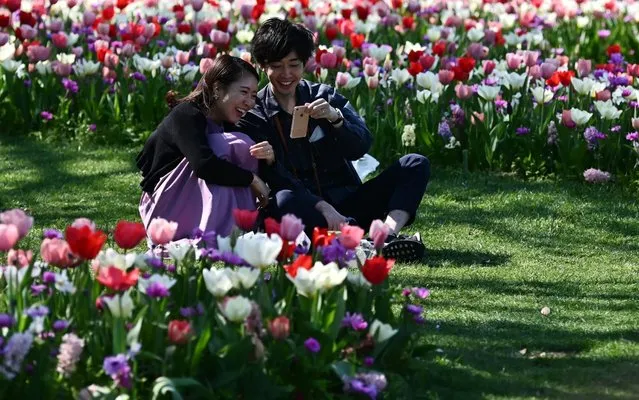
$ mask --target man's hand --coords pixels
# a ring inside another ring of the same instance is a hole
[[[250,185],[251,190],[255,197],[257,197],[259,203],[261,207],[265,207],[268,205],[269,199],[270,190],[263,180],[261,180],[258,176],[254,174],[253,179]]]
[[[323,215],[327,222],[328,229],[335,231],[341,229],[341,225],[347,221],[346,217],[337,212],[333,206],[326,202],[327,201],[322,200],[316,204],[315,208]]]
[[[307,103],[306,106],[307,110],[312,118],[317,119],[326,119],[331,123],[339,119],[340,116],[336,109],[331,106],[325,99],[319,98],[311,103]]]

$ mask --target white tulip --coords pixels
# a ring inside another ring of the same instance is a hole
[[[544,104],[552,100],[552,99],[554,95],[552,91],[540,86],[532,89],[531,90],[533,97],[538,104]]]
[[[383,342],[389,339],[399,331],[397,329],[393,329],[391,325],[383,323],[376,319],[371,325],[369,332],[369,334],[375,338],[377,342]]]
[[[604,102],[602,101],[595,101],[594,104],[597,111],[601,114],[602,118],[610,120],[618,119],[623,111],[617,109],[612,103],[612,101],[608,100]]]
[[[254,286],[256,282],[260,275],[261,270],[254,268],[241,267],[236,269],[234,274],[242,288],[249,289]]]
[[[147,289],[151,284],[156,283],[160,284],[168,290],[175,285],[177,281],[165,275],[154,274],[147,279],[141,277],[138,281],[138,288],[142,293],[147,294]]]
[[[210,268],[210,270],[204,269],[203,274],[204,279],[207,290],[214,296],[218,298],[225,296],[234,286],[232,281],[228,274],[225,270],[221,270],[214,268]]]
[[[272,234],[270,238],[264,233],[259,233],[249,232],[237,238],[235,249],[235,253],[252,266],[258,268],[263,268],[275,263],[283,245],[282,239],[277,234]]]
[[[481,29],[475,28],[471,28],[467,33],[467,37],[473,42],[477,42],[481,40],[484,36],[484,31]]]
[[[500,87],[498,86],[494,86],[480,85],[478,89],[478,95],[484,99],[484,100],[491,101],[495,99],[499,93],[500,91]]]
[[[432,92],[428,90],[424,90],[422,91],[417,91],[417,95],[416,96],[418,101],[423,104],[426,104],[427,100],[431,97]]]
[[[193,247],[191,244],[184,241],[175,241],[167,244],[167,250],[173,259],[180,262],[184,259],[186,255]]]
[[[60,273],[55,273],[55,285],[56,289],[62,293],[66,293],[73,294],[76,292],[76,288],[74,287],[72,283],[69,279],[66,270],[64,270]]]
[[[571,118],[573,122],[575,122],[576,125],[580,126],[584,125],[589,121],[592,116],[592,113],[591,113],[574,108],[570,108],[571,114]]]
[[[391,73],[391,77],[393,81],[394,82],[395,82],[397,86],[401,86],[403,85],[410,80],[412,80],[412,77],[408,70],[404,69],[393,69]]]
[[[341,269],[333,262],[325,265],[318,261],[310,270],[299,268],[295,278],[287,274],[287,278],[295,285],[298,293],[305,297],[313,297],[318,291],[323,292],[342,283],[345,280],[348,273],[347,269]]]
[[[219,235],[217,235],[217,247],[220,252],[232,252],[233,250],[231,243],[231,237],[223,237]]]
[[[527,78],[527,74],[525,73],[520,74],[513,72],[505,76],[506,86],[513,90],[517,90],[521,88],[525,83]]]
[[[421,72],[417,75],[415,79],[417,85],[425,89],[432,90],[433,86],[437,83],[439,83],[439,79],[437,75],[430,71]]]
[[[242,43],[250,43],[252,40],[254,36],[254,32],[248,29],[244,29],[246,30],[241,30],[236,33],[236,37],[239,42]]]
[[[237,296],[229,299],[221,306],[222,313],[229,321],[236,322],[241,322],[245,320],[250,314],[252,309],[252,305],[250,301],[246,298],[241,296]]]
[[[576,92],[581,95],[586,95],[586,96],[590,95],[596,83],[593,79],[587,78],[581,79],[573,77],[571,82]]]
[[[103,299],[110,311],[113,317],[129,318],[132,314],[134,306],[133,302],[130,296],[130,290],[121,295],[118,294],[110,298],[104,297]]]

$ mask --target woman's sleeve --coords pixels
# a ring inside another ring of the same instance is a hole
[[[361,158],[369,151],[372,144],[372,135],[361,116],[359,115],[350,102],[333,88],[325,85],[323,89],[327,90],[327,100],[330,105],[340,110],[344,118],[343,124],[338,129],[329,123],[337,141],[338,145],[337,147],[344,157],[349,160],[356,160]]]
[[[173,142],[188,161],[196,176],[211,184],[226,186],[248,187],[253,179],[253,173],[216,156],[210,148],[206,137],[207,121],[203,114],[194,107],[179,105],[174,111],[168,122],[168,129],[171,133]]]

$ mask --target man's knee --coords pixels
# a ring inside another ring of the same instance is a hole
[[[410,171],[411,174],[415,174],[424,178],[428,180],[430,176],[430,163],[427,157],[419,154],[412,153],[401,157],[399,161],[401,166],[403,170]]]

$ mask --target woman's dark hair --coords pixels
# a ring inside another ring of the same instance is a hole
[[[184,97],[178,99],[176,91],[169,91],[165,97],[168,106],[172,108],[181,103],[186,102],[192,102],[198,105],[205,114],[209,112],[213,103],[219,96],[219,90],[226,90],[233,83],[242,78],[245,72],[250,73],[259,83],[259,76],[255,68],[249,63],[240,58],[231,56],[226,53],[217,57],[203,75],[195,88],[191,93]]]
[[[289,20],[276,18],[270,18],[263,23],[257,30],[251,43],[251,50],[254,60],[260,65],[264,65],[270,62],[275,62],[281,60],[293,51],[297,54],[298,58],[305,64],[312,55],[315,49],[313,33],[301,24],[293,24]]]

